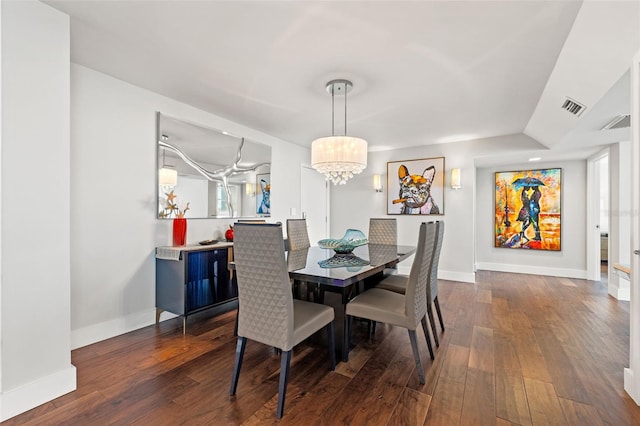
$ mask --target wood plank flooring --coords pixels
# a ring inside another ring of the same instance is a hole
[[[202,314],[189,320],[188,331],[183,337],[181,319],[174,319],[72,351],[72,361],[78,372],[78,390],[7,421],[2,425],[240,425],[292,424],[301,425],[640,425],[640,409],[623,391],[623,368],[628,366],[629,338],[629,304],[609,297],[603,284],[584,280],[479,271],[476,285],[440,280],[440,299],[446,330],[443,334],[438,327],[440,342],[434,361],[430,361],[424,339],[418,338],[427,381],[424,386],[419,383],[406,330],[379,324],[373,340],[368,341],[366,325],[354,322],[353,346],[348,363],[339,363],[335,372],[330,372],[326,348],[314,341],[303,343],[294,350],[284,418],[278,422],[275,416],[279,367],[279,359],[270,348],[248,341],[236,398],[228,395],[236,340],[233,335],[235,311],[217,316]]]

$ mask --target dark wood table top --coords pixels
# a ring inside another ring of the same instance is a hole
[[[321,267],[317,262],[331,258],[335,254],[333,250],[320,248],[316,246],[301,250],[293,250],[288,252],[287,259],[290,277],[296,280],[316,283],[339,287],[347,287],[377,273],[382,271],[386,268],[391,267],[415,253],[415,247],[398,245],[380,245],[368,244],[354,248],[353,255],[371,263],[364,266],[353,266],[329,268]]]

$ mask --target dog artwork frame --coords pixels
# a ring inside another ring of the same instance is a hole
[[[444,179],[445,157],[428,158],[387,162],[387,215],[444,215]]]
[[[262,217],[270,216],[270,194],[271,186],[270,173],[260,173],[256,175],[256,214]]]
[[[543,169],[495,172],[495,200],[494,247],[499,248],[557,251],[561,251],[561,210],[562,168],[545,168]]]

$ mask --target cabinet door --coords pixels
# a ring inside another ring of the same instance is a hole
[[[190,252],[187,256],[186,272],[187,277],[186,282],[186,308],[187,312],[191,312],[227,301],[237,297],[237,287],[230,282],[227,266],[227,249],[217,249],[204,251]]]

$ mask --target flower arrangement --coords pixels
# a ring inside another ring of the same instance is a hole
[[[165,193],[166,199],[165,205],[159,214],[159,218],[184,218],[186,213],[189,209],[189,203],[188,201],[182,210],[178,205],[177,196],[172,189],[170,193]]]

